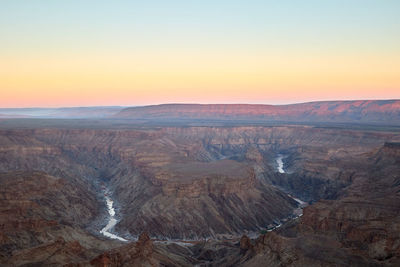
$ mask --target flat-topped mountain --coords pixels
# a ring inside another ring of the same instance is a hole
[[[109,106],[89,107],[38,108],[0,108],[0,119],[30,118],[53,119],[108,119],[103,121],[110,121],[115,122],[121,120],[126,120],[155,123],[161,122],[165,125],[171,122],[226,122],[230,124],[234,122],[239,125],[243,123],[266,123],[270,122],[309,123],[346,123],[375,124],[396,126],[400,125],[400,100],[357,100],[353,101],[326,101],[281,105],[247,104],[168,104],[128,107]]]
[[[196,120],[239,120],[262,121],[315,122],[350,122],[373,123],[381,123],[400,124],[400,100],[359,100],[357,101],[332,101],[314,102],[285,105],[240,104],[167,104],[148,106],[125,108],[112,117],[117,118],[140,119],[159,120],[179,120],[183,119]]]

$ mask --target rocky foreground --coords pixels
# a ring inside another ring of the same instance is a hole
[[[307,126],[280,126],[276,127],[157,127],[126,130],[106,129],[55,129],[45,128],[0,130],[0,264],[21,266],[25,264],[81,266],[266,266],[395,266],[400,264],[400,134],[393,132],[379,132],[322,128]],[[120,216],[114,231],[131,242],[126,243],[106,238],[99,233],[106,212],[101,189],[102,184],[109,188]],[[294,219],[293,212],[299,204],[288,194],[309,202],[301,217]],[[278,153],[284,155],[285,173],[278,173],[275,158]],[[282,223],[280,228],[269,230]]]

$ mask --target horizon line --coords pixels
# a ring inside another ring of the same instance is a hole
[[[113,108],[120,108],[143,107],[149,106],[172,105],[254,105],[277,106],[281,106],[301,104],[311,103],[330,102],[345,102],[368,101],[400,101],[400,98],[396,98],[382,99],[379,98],[375,99],[349,99],[339,100],[341,99],[333,100],[319,100],[299,102],[294,102],[282,104],[255,103],[243,103],[238,102],[232,103],[207,103],[185,102],[166,102],[154,104],[132,105],[106,105],[70,106],[36,106],[14,107],[0,107],[0,110],[9,109],[51,109],[74,108],[100,108],[104,107]]]

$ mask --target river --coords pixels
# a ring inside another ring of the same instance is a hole
[[[285,173],[285,170],[283,169],[284,165],[283,160],[283,155],[279,154],[278,155],[276,159],[276,164],[277,162],[278,166],[277,168],[279,173]]]
[[[289,194],[287,195],[298,203],[298,208],[295,209],[293,213],[296,217],[295,218],[302,216],[303,212],[302,213],[303,208],[307,206],[309,204],[299,199],[292,196],[292,195]],[[276,158],[277,167],[277,171],[280,173],[286,173],[285,169],[284,168],[284,164],[283,160],[284,156],[282,154],[278,154]]]
[[[100,233],[107,237],[113,239],[115,239],[126,242],[129,241],[115,234],[111,233],[112,229],[114,228],[118,221],[116,218],[116,214],[115,210],[113,206],[114,202],[110,196],[108,195],[110,195],[108,190],[104,190],[104,196],[107,207],[108,214],[109,214],[107,223],[105,227],[101,229]]]

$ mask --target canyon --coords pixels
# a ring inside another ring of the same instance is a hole
[[[52,120],[35,120],[7,119],[0,122],[0,264],[7,266],[126,266],[388,266],[400,265],[400,131],[386,128],[360,128],[282,123],[275,125],[242,125],[240,121],[215,126],[213,121],[201,126],[193,126],[191,122],[181,126],[171,122],[143,124],[130,117],[129,121],[109,119],[100,121]],[[113,116],[132,116],[131,112],[138,108],[130,108]],[[397,111],[384,111],[390,113],[398,119]],[[358,106],[369,106],[365,101]],[[397,102],[385,103],[394,106]]]

